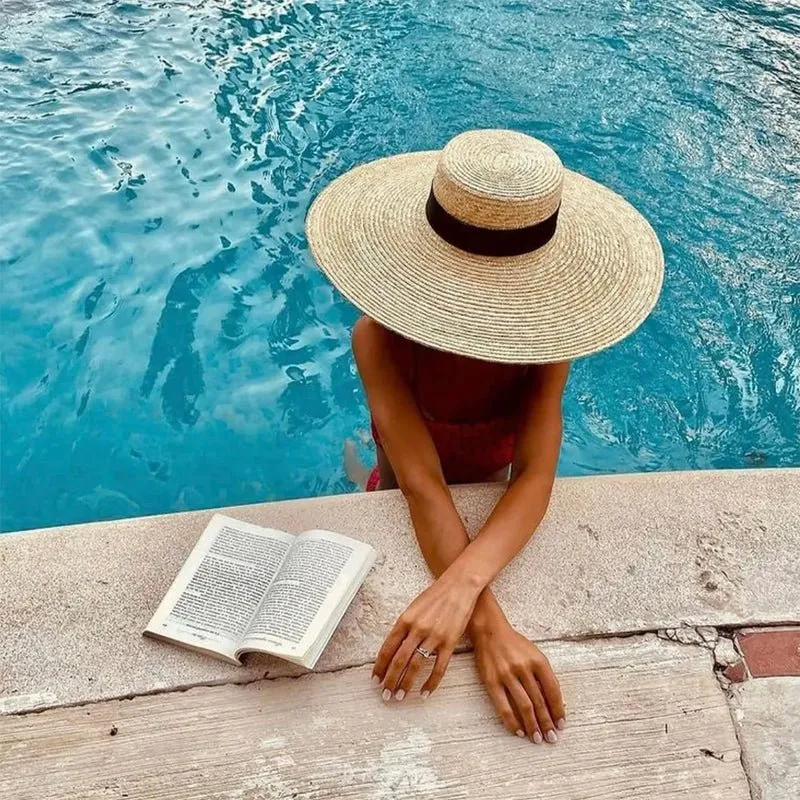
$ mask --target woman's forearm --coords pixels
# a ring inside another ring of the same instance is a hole
[[[550,365],[546,371],[534,373],[520,419],[514,457],[512,482],[497,504],[480,532],[450,567],[463,581],[476,583],[481,587],[488,586],[526,544],[538,527],[547,511],[557,468],[563,435],[562,402],[563,392],[569,371],[569,362]]]
[[[453,503],[446,485],[431,482],[428,487],[406,494],[410,515],[421,550],[430,569],[438,579],[465,549],[469,545],[470,541],[461,519]]]
[[[454,505],[448,488],[444,484],[429,486],[419,493],[407,495],[408,505],[415,533],[425,560],[434,575],[438,578],[450,568],[471,543],[459,514]],[[480,592],[468,630],[472,634],[505,618],[501,608],[487,584]]]
[[[472,542],[464,548],[450,568],[461,580],[483,587],[487,587],[522,549],[534,533],[546,512],[552,488],[552,478],[531,473],[523,474],[512,483],[499,501],[482,529]]]

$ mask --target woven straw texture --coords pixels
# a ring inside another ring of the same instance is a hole
[[[663,280],[663,254],[656,234],[642,215],[618,194],[583,176],[562,168],[557,155],[544,144],[522,134],[504,131],[475,131],[456,137],[444,151],[417,152],[381,159],[353,169],[330,184],[313,203],[307,219],[307,235],[314,258],[342,294],[367,315],[398,334],[432,348],[489,361],[513,363],[546,363],[585,356],[614,344],[639,327],[656,303]],[[561,202],[556,236],[533,253],[510,257],[476,256],[449,244],[428,225],[425,206],[432,184],[439,203],[460,220],[491,229],[523,227],[547,218]]]
[[[438,202],[451,214],[462,221],[482,228],[495,229],[521,228],[543,221],[557,210],[561,198],[563,167],[557,154],[543,142],[518,132],[498,130],[464,132],[450,141],[442,151],[433,180],[433,189]]]

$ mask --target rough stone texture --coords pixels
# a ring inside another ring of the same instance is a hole
[[[800,676],[800,628],[741,632],[736,635],[737,644],[742,652],[750,674],[755,677]]]
[[[659,637],[668,640],[684,644],[694,644],[712,650],[716,647],[719,639],[719,634],[715,628],[708,626],[699,626],[697,627],[685,626],[678,628],[671,628],[658,632]]]
[[[713,676],[709,653],[650,637],[619,640],[547,644],[544,649],[560,676],[570,719],[557,745],[535,745],[504,733],[475,675],[469,654],[455,658],[439,692],[430,699],[383,703],[369,681],[369,667],[310,677],[207,688],[0,719],[0,797],[22,800],[85,800],[126,797],[159,800],[203,797],[219,800],[322,800],[326,798],[370,800],[480,799],[507,800],[593,798],[597,800],[750,800],[727,703]]]
[[[736,625],[800,621],[800,561],[785,556],[800,549],[800,470],[781,470],[674,473],[565,479],[557,482],[549,514],[531,544],[503,574],[495,587],[512,623],[536,640],[692,626]],[[260,659],[241,669],[141,637],[140,633],[213,512],[188,513],[0,536],[0,713],[190,686],[289,674],[296,669],[273,659]],[[379,560],[317,667],[323,671],[370,662],[394,619],[428,581],[401,495],[387,492],[238,507],[226,511],[233,517],[295,531],[324,526],[370,541],[379,551]],[[453,493],[470,530],[476,532],[501,491],[496,485],[458,488]]]
[[[742,759],[749,778],[753,800],[793,800],[800,797],[800,677],[754,679],[734,687],[732,693],[733,716],[742,752]]]
[[[741,656],[737,650],[733,640],[725,637],[720,637],[714,647],[714,657],[716,665],[720,667],[726,667],[737,664],[741,660]]]

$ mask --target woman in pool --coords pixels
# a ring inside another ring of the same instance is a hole
[[[435,579],[403,612],[378,653],[372,680],[383,687],[384,699],[406,697],[428,659],[435,663],[421,690],[425,698],[438,687],[458,640],[466,632],[472,640],[479,673],[507,730],[537,742],[555,742],[565,723],[565,709],[557,681],[544,654],[509,624],[490,584],[531,538],[547,510],[562,440],[562,397],[571,361],[617,343],[644,320],[657,300],[663,276],[663,257],[657,237],[645,219],[621,197],[588,178],[564,169],[557,155],[544,143],[518,132],[491,130],[461,133],[441,151],[399,155],[363,165],[338,178],[318,196],[308,215],[307,232],[313,255],[336,287],[364,313],[353,331],[354,354],[372,416],[378,463],[367,488],[400,488],[406,498],[419,545]],[[477,536],[471,542],[447,487],[453,483],[507,480],[506,490]]]

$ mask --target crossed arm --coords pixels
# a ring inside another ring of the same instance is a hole
[[[402,699],[411,689],[424,660],[415,652],[418,646],[438,653],[434,668],[421,690],[425,696],[436,689],[445,672],[454,649],[465,630],[472,638],[481,674],[507,729],[550,740],[564,711],[558,684],[543,654],[511,628],[490,588],[491,582],[527,543],[546,512],[557,465],[562,436],[561,401],[569,364],[546,365],[534,371],[522,409],[511,483],[477,536],[471,543],[446,484],[437,452],[399,364],[397,337],[368,319],[361,319],[353,332],[353,349],[374,422],[380,434],[382,445],[406,500],[420,547],[436,581],[415,599],[399,619],[379,652],[373,674],[390,695]]]

